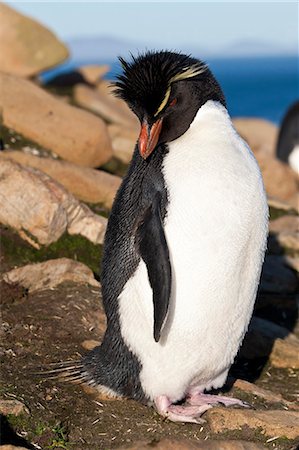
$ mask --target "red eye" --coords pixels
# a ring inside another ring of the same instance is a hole
[[[171,107],[175,106],[177,102],[177,98],[175,98],[170,102],[169,106]]]

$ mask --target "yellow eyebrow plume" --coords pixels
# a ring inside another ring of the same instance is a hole
[[[194,65],[185,68],[179,73],[170,79],[168,87],[165,95],[163,100],[158,109],[154,115],[155,116],[157,116],[163,109],[166,105],[170,96],[171,90],[171,84],[174,82],[194,77],[202,73],[206,70],[207,66],[205,65],[194,64]]]

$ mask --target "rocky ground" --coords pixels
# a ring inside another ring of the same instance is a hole
[[[38,78],[41,71],[62,61],[67,56],[67,49],[53,34],[1,3],[0,20],[7,25],[0,30],[0,124],[0,237],[1,241],[0,278],[2,323],[1,336],[1,386],[0,390],[1,448],[83,449],[144,448],[170,449],[247,450],[266,448],[285,450],[296,449],[299,442],[299,376],[298,273],[299,267],[297,174],[274,156],[278,128],[265,120],[240,118],[234,120],[235,127],[251,146],[263,172],[271,216],[268,248],[253,319],[224,389],[226,395],[237,396],[252,405],[250,409],[214,407],[203,416],[206,421],[203,425],[177,424],[162,419],[153,409],[129,400],[110,400],[83,386],[50,379],[44,373],[51,363],[74,359],[101,341],[105,328],[105,317],[102,309],[99,276],[103,237],[114,196],[131,156],[138,132],[136,120],[125,104],[111,96],[111,86],[101,78],[109,69],[105,66],[86,66],[56,79],[49,86],[42,86]],[[24,31],[31,39],[22,38]],[[36,41],[39,53],[36,58]]]

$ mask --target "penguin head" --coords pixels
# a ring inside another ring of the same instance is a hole
[[[138,145],[141,156],[146,159],[159,144],[173,141],[185,133],[191,124],[199,108],[209,100],[220,101],[225,107],[225,99],[220,87],[208,67],[201,61],[183,54],[166,51],[159,52],[148,52],[132,58],[130,62],[120,58],[123,70],[116,83],[115,94],[124,100],[139,119],[141,124],[141,129],[138,141]]]

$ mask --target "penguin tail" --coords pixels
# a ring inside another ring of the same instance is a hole
[[[87,372],[82,361],[83,360],[71,360],[55,363],[50,363],[41,368],[40,370],[35,372],[31,372],[31,375],[36,376],[49,380],[57,380],[61,382],[70,382],[76,384],[86,384],[91,386],[95,386],[96,384],[92,378],[91,374]]]

